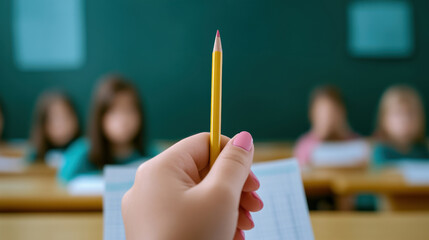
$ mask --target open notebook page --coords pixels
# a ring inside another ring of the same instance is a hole
[[[270,240],[307,240],[314,239],[304,191],[299,168],[296,160],[291,159],[289,160],[281,160],[263,163],[257,163],[252,166],[253,171],[260,181],[261,185],[258,193],[264,202],[264,208],[259,212],[252,214],[255,224],[255,228],[245,233],[248,240],[255,240],[259,239]]]
[[[128,166],[105,166],[104,171],[105,187],[103,197],[103,218],[104,224],[103,235],[104,240],[125,240],[125,234],[121,212],[121,201],[124,194],[132,187],[137,168],[136,166],[132,167]]]

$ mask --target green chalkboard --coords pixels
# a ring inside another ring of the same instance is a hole
[[[372,131],[376,106],[382,90],[393,83],[404,82],[417,86],[424,97],[429,90],[429,0],[412,0],[415,29],[415,51],[411,57],[400,60],[376,60],[351,58],[347,52],[347,0],[269,1],[243,0],[206,1],[190,0],[180,1],[140,0],[103,1],[99,0],[84,1],[86,59],[82,67],[74,70],[38,71],[21,71],[15,65],[13,57],[12,0],[2,0],[0,6],[0,97],[6,110],[6,128],[5,137],[27,137],[29,129],[33,105],[38,94],[47,88],[54,87],[65,89],[75,100],[82,123],[86,122],[90,97],[95,82],[102,75],[109,72],[119,72],[132,79],[142,94],[148,120],[149,138],[177,139],[197,132],[209,130],[211,53],[216,29],[220,29],[224,53],[222,130],[224,134],[231,135],[242,130],[253,132],[255,139],[293,139],[308,129],[307,112],[307,95],[314,86],[325,83],[336,84],[344,91],[349,108],[349,115],[352,127],[362,134],[368,134]]]

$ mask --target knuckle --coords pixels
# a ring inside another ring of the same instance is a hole
[[[130,194],[131,190],[128,190],[124,195],[122,198],[121,203],[121,208],[123,213],[125,213],[128,205],[129,205]]]
[[[221,182],[217,182],[213,184],[209,190],[212,194],[211,193],[211,198],[214,198],[215,201],[221,203],[225,203],[223,204],[229,203],[235,199],[237,194],[228,183]]]
[[[247,152],[243,152],[246,150],[240,149],[235,149],[232,151],[225,152],[225,154],[223,157],[223,158],[231,163],[239,165],[239,167],[242,167],[247,168],[249,164],[248,163],[247,158],[249,158]]]
[[[146,162],[141,164],[138,168],[136,172],[136,178],[143,176],[149,171],[148,168],[150,167],[148,163],[150,162],[148,161]]]

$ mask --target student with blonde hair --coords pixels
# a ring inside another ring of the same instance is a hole
[[[420,160],[425,159],[429,160],[429,154],[425,136],[425,116],[423,104],[421,97],[415,89],[409,86],[403,85],[396,85],[387,89],[383,95],[380,102],[377,120],[377,124],[375,136],[378,141],[374,148],[373,155],[373,164],[377,167],[384,166],[390,164],[396,163],[402,160],[409,159]]]

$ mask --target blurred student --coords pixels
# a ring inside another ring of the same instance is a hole
[[[425,136],[425,117],[423,104],[418,92],[409,86],[401,85],[396,85],[387,89],[383,95],[380,102],[377,123],[377,128],[375,134],[378,140],[373,152],[373,163],[375,167],[379,167],[399,162],[401,160],[429,160],[429,154]]]
[[[100,173],[106,164],[126,164],[142,159],[145,153],[143,139],[144,116],[138,94],[134,86],[122,77],[116,75],[112,75],[104,78],[99,84],[93,96],[92,109],[90,113],[90,123],[88,127],[89,132],[88,137],[79,139],[69,147],[65,155],[65,163],[59,173],[59,178],[64,181],[68,181],[80,174],[90,173],[88,174]]]
[[[42,94],[39,98],[35,110],[31,136],[32,149],[28,157],[30,162],[40,161],[44,161],[49,165],[55,167],[59,167],[62,163],[64,151],[72,142],[78,138],[79,134],[79,125],[77,115],[71,101],[64,93],[56,91],[49,91]]]
[[[345,104],[342,96],[338,89],[332,86],[323,86],[315,89],[310,95],[309,116],[311,124],[311,130],[299,139],[295,149],[295,154],[301,166],[304,167],[312,164],[312,157],[317,147],[326,142],[338,142],[350,140],[358,138],[358,135],[351,131],[347,122]]]

